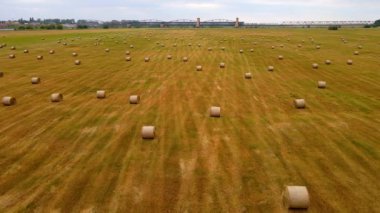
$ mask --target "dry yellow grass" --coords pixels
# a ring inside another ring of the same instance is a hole
[[[118,30],[0,32],[0,42],[8,45],[0,50],[0,70],[5,74],[0,80],[0,97],[13,96],[17,98],[17,105],[0,108],[0,212],[81,212],[278,212],[287,211],[282,204],[281,194],[285,185],[306,185],[310,194],[310,212],[380,212],[380,97],[380,31],[376,29],[341,29],[335,32],[324,29],[250,29],[207,29],[161,30],[132,29]],[[141,128],[147,125],[156,127],[156,139],[146,141],[141,138]],[[209,117],[209,106],[219,106],[223,109],[222,117],[215,119]],[[307,102],[307,109],[294,109],[293,99],[304,98]],[[51,103],[49,95],[57,91],[64,95],[63,102]],[[141,94],[141,102],[136,105],[129,104],[129,95]],[[99,100],[94,95],[99,88],[107,91],[107,99]],[[315,86],[320,79],[329,83],[323,91]],[[29,79],[38,75],[42,80],[40,84],[32,85]],[[73,62],[72,52],[78,53],[77,59],[83,63],[77,67]],[[248,81],[241,76],[250,71],[254,77]],[[125,52],[130,50],[133,60],[126,62]],[[359,55],[352,55],[359,45],[363,45]],[[203,72],[196,72],[193,67],[202,64]],[[239,53],[240,48],[248,50],[254,47],[254,52]],[[319,70],[314,70],[309,66],[313,63],[319,63]],[[274,72],[267,72],[268,65],[276,67]],[[272,49],[267,47],[283,44],[283,48]],[[191,59],[186,63],[181,62],[184,55]],[[351,66],[345,64],[349,58],[355,61]],[[44,55],[44,60],[36,60],[36,55]],[[287,60],[278,60],[278,55],[285,55]],[[225,62],[226,68],[219,69],[220,62]],[[332,60],[331,65],[324,65],[326,59]],[[148,55],[151,59],[148,64],[143,61]],[[7,58],[11,54],[18,55],[13,59]],[[172,55],[172,60],[166,60],[168,54]],[[53,48],[56,54],[47,54]],[[346,39],[346,44],[340,40],[342,36]],[[213,47],[214,51],[209,52],[207,47]],[[113,50],[105,53],[105,47]],[[29,54],[21,53],[28,48]],[[316,45],[324,47],[317,50]]]

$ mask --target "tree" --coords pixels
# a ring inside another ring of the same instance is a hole
[[[380,19],[378,20],[376,20],[373,25],[375,27],[380,27]]]

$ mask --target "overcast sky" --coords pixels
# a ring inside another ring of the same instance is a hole
[[[273,22],[311,20],[371,20],[380,19],[380,0],[217,0],[192,0],[188,1],[182,0],[137,0],[133,1],[129,0],[0,0],[0,20],[7,20],[33,17],[36,18],[66,18],[83,19],[106,20],[136,19],[140,20],[147,19],[155,19],[167,21],[181,19],[195,19],[199,16],[202,20],[219,19],[228,19],[232,20],[239,16],[242,21],[249,22]]]

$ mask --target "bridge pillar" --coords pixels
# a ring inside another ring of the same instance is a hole
[[[197,18],[196,24],[196,28],[199,28],[200,26],[200,18]]]
[[[239,26],[239,18],[237,16],[235,24],[235,28],[238,28]]]

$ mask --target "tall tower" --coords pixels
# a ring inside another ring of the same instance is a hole
[[[199,28],[200,26],[200,18],[197,18],[196,24],[196,28]]]
[[[237,16],[235,24],[235,28],[238,28],[239,26],[239,18]]]

